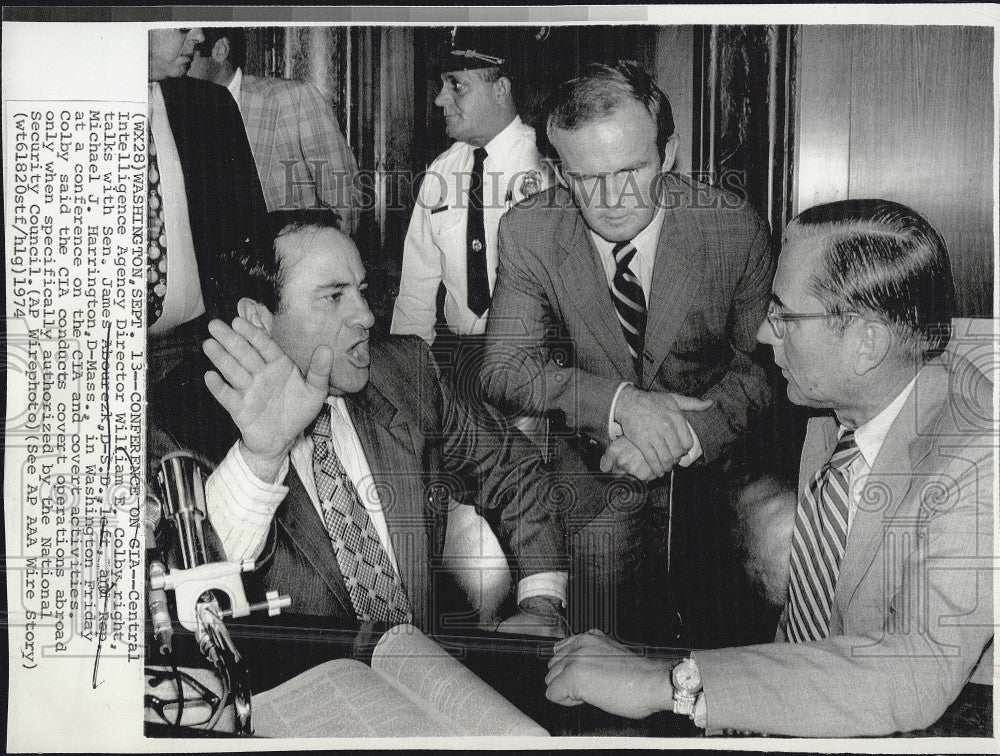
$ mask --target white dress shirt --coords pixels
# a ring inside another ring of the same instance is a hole
[[[229,91],[241,112],[242,112],[241,90],[243,75],[241,67],[237,67],[233,76],[229,83],[226,86],[227,90]]]
[[[856,429],[854,433],[855,440],[861,452],[848,468],[849,484],[848,519],[848,538],[868,476],[889,431],[906,401],[912,392],[916,381],[915,376],[896,398],[875,416]]]
[[[237,441],[206,482],[206,504],[209,518],[230,561],[256,559],[262,552],[276,511],[287,495],[289,488],[282,483],[287,475],[290,463],[295,469],[314,507],[322,520],[322,508],[317,491],[313,466],[313,439],[309,436],[302,436],[294,444],[277,477],[278,483],[267,483],[256,477],[246,464]],[[346,401],[341,397],[329,397],[327,402],[331,409],[331,431],[333,446],[358,494],[397,573],[398,568],[388,528],[365,452],[347,410]],[[553,597],[565,604],[568,576],[564,573],[547,572],[529,575],[519,582],[517,601],[540,595]]]
[[[636,252],[629,264],[629,269],[640,283],[648,312],[650,292],[657,249],[665,215],[665,207],[660,207],[647,227],[631,240]],[[604,269],[610,290],[617,267],[613,252],[616,243],[607,241],[592,230],[589,232],[599,259]],[[609,411],[608,434],[612,441],[623,435],[621,425],[614,420],[618,400],[623,389],[632,383],[622,382],[616,391]],[[695,441],[692,447],[677,463],[683,467],[689,466],[701,456],[703,451],[697,434],[688,422],[688,429]]]
[[[449,329],[460,336],[485,333],[488,310],[479,317],[467,307],[467,223],[468,193],[473,167],[475,146],[457,141],[433,162],[422,182],[405,239],[399,292],[395,304],[391,327],[392,334],[417,334],[429,344],[433,343],[438,286],[443,281],[446,287],[445,316]],[[485,146],[488,155],[484,163],[483,199],[487,266],[490,291],[494,290],[498,261],[498,230],[500,219],[512,206],[526,197],[551,185],[554,179],[536,147],[534,129],[516,118]]]
[[[161,315],[147,331],[152,335],[162,334],[199,316],[205,312],[201,286],[188,212],[187,196],[180,160],[171,130],[161,89],[157,82],[149,84],[149,98],[151,129],[156,147],[165,230],[167,255],[166,291]]]

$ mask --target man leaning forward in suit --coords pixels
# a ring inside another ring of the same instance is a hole
[[[410,621],[432,632],[442,619],[432,601],[451,498],[476,505],[497,526],[520,566],[519,610],[500,627],[558,636],[567,577],[561,565],[562,536],[552,515],[551,490],[538,453],[526,438],[456,400],[438,378],[430,351],[419,337],[391,337],[381,345],[368,343],[373,317],[365,301],[365,271],[357,249],[329,211],[271,213],[276,264],[253,275],[254,299],[244,297],[231,327],[215,319],[203,349],[217,368],[204,377],[209,390],[234,420],[241,436],[206,483],[209,516],[229,560],[256,559],[263,586],[290,594],[294,612],[397,623]]]
[[[671,663],[639,657],[595,630],[557,644],[546,681],[549,699],[569,705],[585,702],[633,718],[664,709],[691,715],[699,727],[818,737],[881,735],[927,727],[936,721],[969,682],[991,684],[993,623],[992,520],[995,493],[992,383],[974,366],[948,348],[954,291],[945,243],[921,216],[900,204],[881,200],[849,200],[810,208],[791,222],[786,230],[768,313],[758,332],[759,341],[771,345],[793,402],[822,410],[810,421],[801,459],[799,499],[790,551],[789,591],[774,644],[699,651],[671,670]]]
[[[649,560],[654,505],[660,513],[673,510],[672,608],[681,607],[684,630],[701,643],[719,645],[727,638],[719,614],[733,602],[719,597],[736,582],[723,549],[729,462],[733,446],[772,395],[762,367],[753,361],[756,328],[765,312],[774,263],[768,228],[738,196],[670,173],[679,145],[668,100],[650,76],[632,61],[592,65],[557,89],[546,130],[558,155],[559,185],[512,209],[501,221],[499,271],[489,321],[482,383],[488,396],[510,413],[548,415],[555,431],[577,433],[570,441],[608,497],[608,506],[588,522],[581,506],[571,513],[576,551],[573,595],[584,596],[591,607],[614,602],[616,614],[601,625],[632,638],[653,624],[649,616],[668,588],[665,570]],[[625,506],[615,497],[629,488],[635,495]],[[590,601],[595,581],[605,601]],[[660,643],[677,637],[664,630]]]

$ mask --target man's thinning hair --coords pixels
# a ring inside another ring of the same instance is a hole
[[[246,35],[244,29],[237,27],[204,27],[202,31],[205,38],[203,42],[198,44],[196,48],[200,54],[206,57],[210,56],[216,42],[222,38],[228,38],[230,49],[228,59],[234,69],[244,67],[246,59]]]
[[[574,130],[592,122],[605,119],[628,101],[635,101],[643,105],[658,127],[656,141],[661,163],[664,158],[667,142],[674,132],[675,127],[669,100],[648,73],[633,60],[620,60],[612,64],[591,63],[584,68],[580,76],[561,84],[556,90],[550,102],[546,133],[551,141],[551,129]]]
[[[285,271],[278,254],[279,241],[298,232],[314,232],[326,229],[341,230],[339,214],[329,209],[305,209],[299,210],[269,212],[267,218],[267,237],[265,242],[271,253],[263,255],[261,260],[245,269],[245,288],[240,294],[251,298],[266,306],[272,312],[277,312],[281,306],[281,295],[285,277]]]
[[[898,336],[900,347],[911,357],[924,362],[942,353],[950,340],[955,294],[950,262],[944,240],[921,215],[899,203],[878,199],[858,199],[822,204],[804,211],[787,226],[784,240],[811,238],[823,240],[826,251],[823,266],[811,276],[811,291],[830,313],[856,312],[884,323]]]

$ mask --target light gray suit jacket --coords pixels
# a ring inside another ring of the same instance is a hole
[[[780,630],[775,644],[695,652],[704,683],[709,731],[725,728],[758,732],[817,737],[887,734],[926,727],[938,720],[968,680],[990,682],[992,673],[993,601],[993,505],[995,494],[992,383],[973,365],[948,353],[924,366],[912,393],[891,428],[874,463],[848,538],[835,593],[828,639],[815,642],[787,644]],[[800,493],[816,470],[828,460],[836,441],[836,423],[831,416],[811,420],[801,458]]]
[[[730,193],[671,174],[663,174],[663,195],[667,208],[655,259],[649,302],[641,388],[713,399],[712,409],[685,415],[701,441],[705,462],[714,462],[745,429],[750,419],[770,401],[771,391],[762,368],[751,357],[756,347],[756,332],[766,312],[774,266],[768,230],[748,205]],[[550,415],[559,423],[606,443],[609,409],[620,382],[638,380],[603,270],[583,218],[565,189],[558,186],[519,203],[501,220],[499,273],[490,312],[482,377],[485,392],[509,412]]]

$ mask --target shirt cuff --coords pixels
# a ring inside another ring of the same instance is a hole
[[[209,519],[221,542],[228,560],[237,562],[256,558],[262,552],[274,515],[289,491],[288,486],[261,481],[253,474],[242,455],[237,441],[206,482],[206,506]],[[276,480],[283,481],[288,474],[289,460],[286,456]]]
[[[539,596],[544,596],[557,600],[564,609],[566,605],[568,574],[561,572],[543,572],[529,575],[519,581],[517,589],[517,600],[518,604],[528,598]]]
[[[703,691],[698,694],[694,708],[692,718],[695,725],[702,729],[706,729],[707,719],[707,706],[705,693]]]
[[[622,428],[618,422],[614,420],[616,412],[616,405],[621,393],[625,387],[635,385],[630,382],[622,382],[618,387],[615,393],[610,407],[608,421],[608,435],[610,440],[613,441],[625,434]]]
[[[678,464],[682,467],[688,467],[703,455],[703,450],[696,432],[689,422],[686,421],[687,427],[693,439],[693,444],[690,450],[679,460]]]

